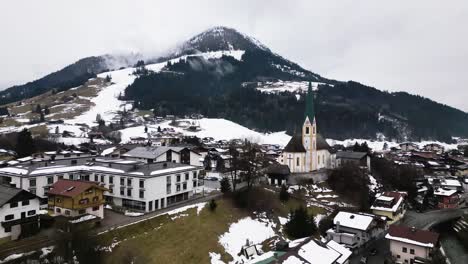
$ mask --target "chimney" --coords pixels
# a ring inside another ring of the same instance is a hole
[[[339,233],[340,231],[340,223],[338,220],[336,223],[336,232]]]

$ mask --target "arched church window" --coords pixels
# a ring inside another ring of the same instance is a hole
[[[301,158],[297,157],[296,162],[296,166],[300,166],[300,159]]]
[[[313,134],[317,133],[316,132],[316,128],[314,126],[313,128]]]
[[[310,133],[309,128],[310,127],[306,127],[306,132],[304,133],[309,134]]]

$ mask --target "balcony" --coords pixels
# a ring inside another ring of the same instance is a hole
[[[39,217],[36,213],[36,215],[28,217],[18,219],[7,221],[1,222],[1,224],[3,228],[7,227],[11,227],[17,225],[27,223],[38,222]]]

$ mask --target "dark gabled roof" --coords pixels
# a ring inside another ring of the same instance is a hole
[[[294,134],[293,136],[284,149],[283,152],[291,152],[295,153],[302,152],[306,152],[306,150],[303,145],[302,143],[302,139],[300,134]]]
[[[21,194],[23,196],[21,197],[31,198],[31,199],[37,196],[29,192],[22,189],[11,187],[4,185],[0,185],[0,207],[12,200],[14,198]]]
[[[21,189],[10,187],[4,185],[0,185],[0,206],[2,206],[23,190]]]
[[[358,152],[344,151],[340,151],[336,153],[336,158],[347,159],[353,159],[360,160],[366,156],[368,154],[365,152]]]
[[[290,174],[290,170],[288,165],[277,164],[273,164],[269,166],[268,166],[265,171],[266,174],[275,174],[284,175],[288,175]]]
[[[91,188],[96,188],[100,189],[105,190],[105,188],[103,188],[96,184],[95,182],[81,181],[69,180],[61,179],[54,183],[53,185],[49,192],[48,191],[49,195],[57,195],[62,196],[73,197],[80,194],[85,191]]]
[[[317,150],[330,150],[331,147],[330,146],[325,139],[321,134],[317,134],[317,140],[316,144]]]
[[[431,231],[415,229],[410,227],[404,226],[391,225],[388,234],[392,237],[397,238],[401,238],[420,243],[427,244],[431,244],[436,245],[439,239],[439,234]]]

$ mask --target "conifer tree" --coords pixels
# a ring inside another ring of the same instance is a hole
[[[224,177],[220,182],[220,189],[222,193],[227,193],[231,191],[231,185],[228,178],[226,177]]]
[[[18,133],[17,141],[16,146],[16,150],[18,157],[25,157],[30,155],[34,153],[36,149],[30,130],[24,129],[22,131]]]

